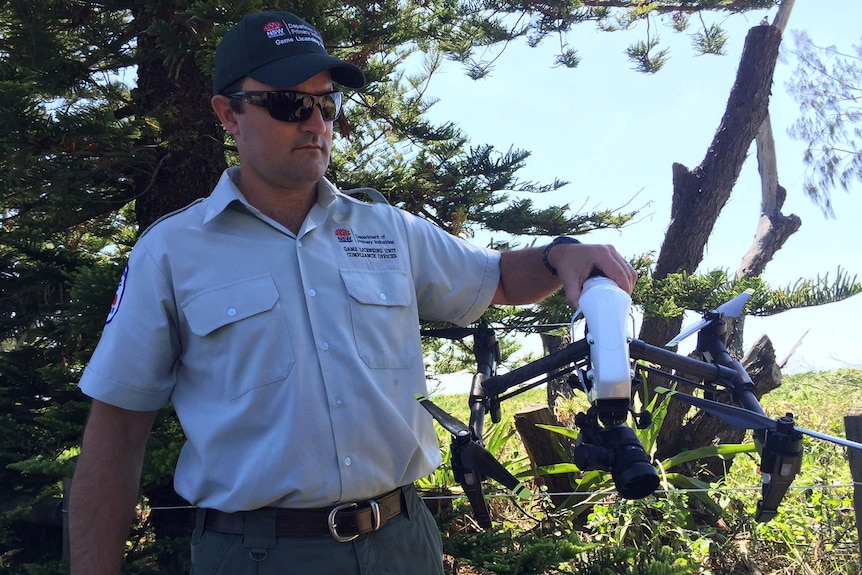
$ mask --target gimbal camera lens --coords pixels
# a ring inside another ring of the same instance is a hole
[[[582,470],[600,469],[610,472],[619,493],[624,499],[640,499],[652,494],[659,485],[658,471],[650,464],[649,458],[635,433],[629,426],[619,425],[597,430],[594,443],[581,442],[574,449],[574,462]]]

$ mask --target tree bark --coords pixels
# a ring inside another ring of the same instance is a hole
[[[670,221],[655,268],[654,278],[662,279],[673,273],[694,273],[703,259],[704,249],[722,209],[727,202],[744,164],[749,149],[767,117],[770,92],[781,39],[781,30],[772,26],[758,26],[751,29],[747,35],[736,78],[729,96],[724,116],[702,162],[693,171],[678,163],[673,164],[673,195]],[[662,346],[678,332],[682,323],[682,316],[668,320],[661,318],[644,319],[639,338],[647,343]],[[679,436],[688,434],[683,429],[683,420],[687,410],[671,405],[659,436],[659,449],[660,454],[671,453],[671,446],[680,442]]]
[[[159,27],[167,26],[176,31],[176,36],[189,45],[204,45],[200,38],[206,30],[194,28],[185,16],[166,6],[160,9],[142,5],[134,11],[135,21],[141,31],[137,38],[141,55],[136,92],[136,114],[153,119],[148,124],[151,128],[141,139],[149,148],[149,153],[141,156],[147,168],[133,177],[136,202],[136,215],[141,233],[161,216],[181,208],[198,198],[209,195],[217,177],[226,166],[223,132],[210,106],[211,80],[200,64],[201,49],[176,63],[162,50],[156,32]],[[171,134],[171,140],[164,139],[163,134]]]
[[[556,403],[560,398],[568,399],[572,398],[574,394],[572,389],[567,382],[567,377],[559,377],[549,381],[546,388],[548,404],[555,416],[557,416]],[[569,336],[559,336],[548,334],[540,334],[543,346],[544,355],[549,355],[567,346],[570,342]]]

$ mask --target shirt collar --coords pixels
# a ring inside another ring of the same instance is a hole
[[[253,214],[260,214],[259,210],[250,204],[236,185],[240,172],[240,166],[226,168],[208,199],[208,207],[204,220],[205,224],[224,212],[229,206],[239,204]],[[333,208],[339,194],[337,188],[324,177],[317,183],[317,191],[318,195],[317,206],[328,212]]]

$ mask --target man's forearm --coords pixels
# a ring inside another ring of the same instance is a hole
[[[134,413],[102,406],[94,406],[84,436],[82,451],[77,462],[72,482],[69,509],[69,522],[71,575],[115,575],[119,572],[138,495],[146,439],[155,414]],[[128,422],[121,416],[132,413]]]
[[[542,261],[543,246],[538,248],[528,248],[503,252],[500,263],[500,285],[493,303],[505,305],[521,305],[533,303],[540,301],[560,288],[561,284],[560,280],[549,273]]]

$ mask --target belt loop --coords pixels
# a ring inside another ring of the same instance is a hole
[[[207,509],[203,508],[197,508],[195,516],[195,524],[193,533],[192,540],[194,544],[199,544],[201,540],[203,533],[205,529],[205,522],[207,511]]]
[[[415,504],[415,500],[419,499],[413,484],[410,484],[403,486],[399,489],[403,514],[410,520],[413,510],[410,504]]]
[[[266,558],[267,550],[275,547],[277,536],[276,524],[277,508],[267,507],[257,510],[243,513],[244,521],[243,547],[251,550],[249,555],[256,561],[261,561]]]

